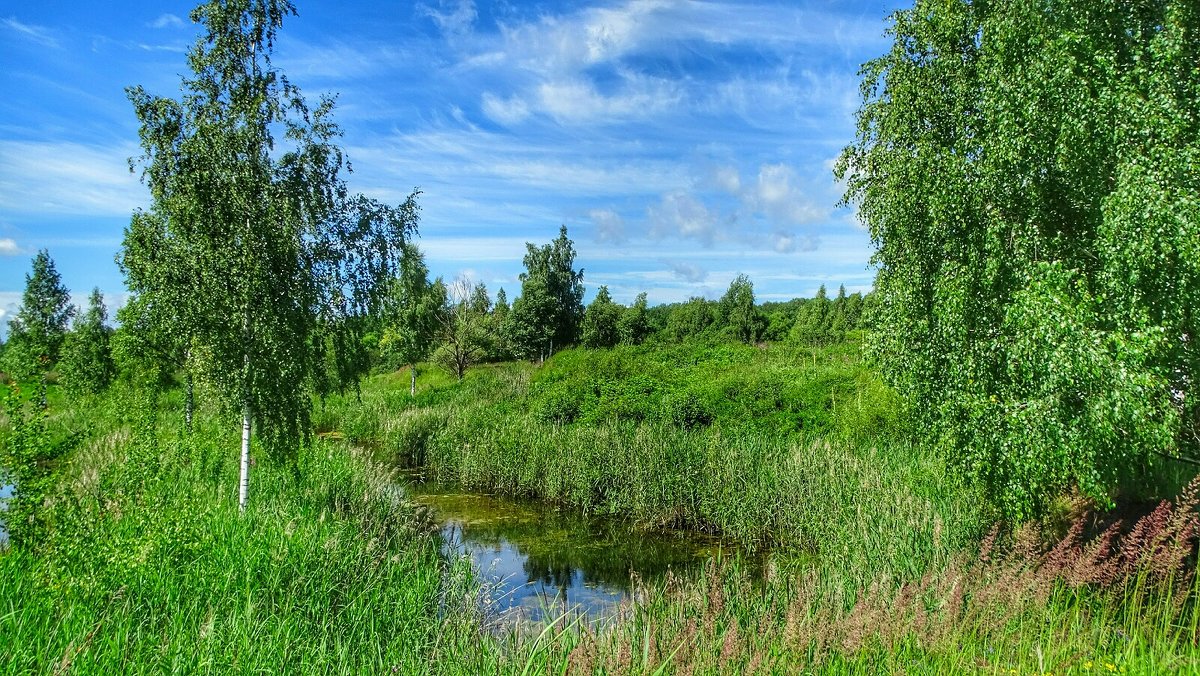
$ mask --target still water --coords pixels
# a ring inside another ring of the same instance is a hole
[[[8,499],[12,497],[14,489],[14,485],[5,483],[0,486],[0,514],[7,511],[8,503]],[[9,538],[2,514],[0,517],[0,549],[7,545]],[[1,472],[0,476],[4,476]]]
[[[702,565],[712,556],[738,556],[744,553],[729,543],[699,534],[679,531],[638,532],[624,522],[610,518],[586,515],[576,509],[560,509],[541,503],[467,491],[460,487],[412,481],[405,487],[411,499],[428,510],[429,516],[440,529],[447,554],[470,557],[487,590],[484,602],[490,615],[504,625],[556,617],[567,611],[584,615],[589,621],[602,621],[615,616],[633,591],[632,575],[649,584],[661,578],[668,570],[683,571]]]

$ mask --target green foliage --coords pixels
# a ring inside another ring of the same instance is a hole
[[[183,79],[181,100],[156,97],[135,86],[127,91],[139,120],[142,155],[138,160],[153,201],[150,211],[135,214],[127,231],[119,261],[130,290],[146,299],[149,322],[169,315],[170,327],[187,338],[188,349],[204,355],[199,364],[231,407],[243,409],[273,452],[293,453],[308,432],[312,392],[323,393],[346,386],[367,369],[364,318],[377,309],[388,279],[395,276],[402,242],[415,231],[418,217],[417,191],[395,209],[360,196],[350,197],[340,174],[346,161],[335,142],[340,132],[332,119],[333,99],[323,98],[314,108],[272,63],[272,49],[285,16],[295,13],[289,2],[270,0],[263,2],[207,2],[192,13],[202,32],[187,56],[192,75]]]
[[[1052,4],[921,1],[894,16],[892,50],[866,65],[857,141],[843,153],[837,172],[848,181],[847,202],[857,205],[876,245],[878,311],[875,349],[882,366],[931,440],[944,445],[1014,518],[1033,514],[1054,494],[1074,484],[1103,502],[1117,482],[1152,470],[1160,455],[1193,454],[1198,404],[1192,391],[1198,367],[1196,308],[1200,287],[1200,177],[1200,131],[1194,112],[1200,104],[1200,9],[1191,0],[1156,0],[1136,7],[1073,0]]]
[[[643,292],[638,294],[633,304],[622,312],[618,324],[618,331],[620,335],[620,342],[629,345],[640,345],[649,337],[652,331],[647,311],[647,294]]]
[[[585,347],[594,348],[609,348],[618,344],[621,340],[619,324],[624,313],[624,308],[613,302],[606,286],[602,285],[593,301],[586,309],[582,325],[582,343]]]
[[[707,330],[718,323],[717,309],[714,304],[701,297],[693,297],[686,302],[671,309],[667,319],[666,332],[672,341],[681,342],[690,338],[704,335]]]
[[[752,281],[745,275],[740,273],[731,283],[729,289],[719,302],[718,309],[722,323],[734,338],[745,343],[755,343],[765,331],[765,318],[760,315],[755,306]]]
[[[84,315],[76,320],[73,330],[67,337],[60,366],[61,376],[66,387],[75,392],[92,394],[100,392],[108,386],[115,374],[115,367],[110,344],[112,330],[107,324],[107,312],[100,289],[95,288],[89,299],[89,306]]]
[[[440,326],[438,336],[441,342],[433,355],[432,360],[460,380],[471,366],[480,362],[485,358],[495,339],[498,328],[489,313],[490,305],[484,285],[480,284],[472,286],[466,278],[459,278],[449,292],[450,302],[439,314]]]
[[[384,323],[383,334],[378,345],[386,362],[391,366],[408,365],[415,368],[416,363],[427,358],[435,345],[439,330],[443,322],[442,314],[446,306],[446,289],[440,279],[430,283],[428,277],[428,270],[422,254],[415,244],[405,243],[400,276],[392,281],[383,309]]]
[[[517,357],[529,360],[544,360],[551,352],[556,331],[554,321],[557,305],[555,298],[551,295],[545,281],[540,277],[532,277],[522,282],[522,295],[515,300],[503,329],[506,339]]]
[[[517,354],[527,359],[543,358],[577,341],[584,314],[583,299],[583,270],[574,270],[575,252],[565,226],[561,226],[559,236],[552,242],[539,248],[528,242],[524,263],[526,271],[521,274],[522,294],[513,305],[508,333]]]
[[[320,442],[302,449],[293,468],[260,461],[257,475],[262,497],[242,515],[230,487],[238,468],[221,448],[232,442],[229,426],[211,417],[199,421],[200,433],[181,439],[175,432],[179,416],[154,410],[153,398],[132,394],[135,403],[125,402],[128,416],[107,415],[48,493],[41,536],[34,542],[14,540],[14,549],[0,556],[0,628],[7,649],[0,651],[0,673],[31,673],[60,662],[82,673],[211,671],[420,673],[430,669],[434,644],[455,646],[478,630],[467,593],[470,573],[461,563],[441,561],[436,542],[421,530],[409,504],[394,498],[386,472],[340,445]]]
[[[868,444],[888,444],[896,472],[910,461],[911,450],[888,441],[896,428],[894,395],[860,363],[852,344],[801,353],[788,346],[753,347],[737,343],[688,343],[665,346],[625,346],[600,350],[570,349],[558,353],[541,367],[508,364],[474,371],[460,382],[429,385],[415,400],[395,397],[396,379],[384,375],[367,382],[360,403],[349,397],[329,402],[344,422],[328,421],[351,436],[374,439],[383,451],[421,463],[429,473],[484,489],[538,497],[581,507],[622,514],[644,524],[679,526],[718,531],[750,543],[783,542],[816,543],[836,537],[830,532],[813,530],[822,519],[809,511],[828,496],[817,490],[830,466],[847,462],[841,454],[864,452]],[[935,471],[937,458],[929,458],[923,471]],[[847,479],[846,497],[860,479]]]
[[[41,249],[33,259],[31,272],[26,275],[26,284],[20,308],[9,324],[9,341],[4,353],[4,360],[0,368],[18,380],[29,380],[39,373],[45,373],[58,362],[70,320],[76,310],[47,250]]]

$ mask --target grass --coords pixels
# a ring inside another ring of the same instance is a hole
[[[901,440],[895,432],[896,402],[846,344],[799,354],[787,346],[693,345],[562,351],[540,368],[525,364],[506,364],[475,370],[461,383],[442,380],[437,373],[423,373],[415,400],[402,388],[408,374],[384,374],[365,383],[361,396],[330,400],[318,416],[323,426],[378,449],[385,457],[421,465],[437,480],[624,517],[643,528],[675,527],[722,534],[752,548],[785,547],[819,555],[844,571],[847,583],[857,584],[881,574],[914,577],[983,534],[989,524],[978,497],[957,481],[942,461]]]
[[[358,395],[330,398],[315,411],[318,429],[356,440],[359,451],[319,438],[290,467],[263,460],[254,467],[249,512],[240,516],[236,503],[236,420],[202,409],[194,434],[183,434],[176,391],[154,401],[121,387],[100,398],[70,401],[51,387],[45,433],[62,454],[36,540],[0,555],[0,673],[82,672],[561,673],[1182,673],[1200,671],[1195,575],[1196,490],[1124,527],[1090,528],[1100,517],[1066,499],[1059,520],[986,537],[992,516],[975,491],[959,482],[942,459],[902,440],[894,397],[860,361],[852,344],[817,349],[697,344],[562,352],[542,366],[503,364],[476,368],[460,383],[437,371],[422,371],[415,400],[408,397],[408,372],[375,376]],[[465,561],[446,560],[409,505],[399,497],[379,456],[421,464],[440,479],[628,518],[638,527],[684,526],[804,554],[771,557],[764,571],[734,559],[640,588],[619,622],[598,630],[567,616],[497,636],[485,630],[477,601],[480,589]]]
[[[438,653],[452,648],[460,623],[471,622],[468,570],[441,560],[436,543],[417,527],[409,506],[388,490],[389,476],[366,459],[346,453],[343,446],[320,442],[302,452],[294,469],[260,462],[255,467],[251,508],[240,516],[235,499],[236,476],[234,427],[210,418],[192,437],[180,437],[178,421],[147,430],[119,424],[95,433],[61,470],[59,482],[42,513],[46,528],[35,544],[0,556],[0,651],[0,673],[34,673],[54,670],[86,673],[191,671],[242,672],[296,670],[329,673],[383,672],[402,667],[406,674],[428,671]]]

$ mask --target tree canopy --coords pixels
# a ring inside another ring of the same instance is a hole
[[[527,252],[524,258],[525,272],[521,273],[522,294],[512,305],[509,333],[514,349],[525,358],[543,358],[577,341],[584,313],[583,298],[583,270],[574,270],[575,252],[565,226],[561,226],[558,238],[540,248],[527,242]]]
[[[894,14],[891,51],[865,65],[856,142],[843,152],[836,171],[847,183],[846,202],[858,208],[875,245],[877,305],[874,349],[891,381],[905,397],[924,428],[990,490],[1007,515],[1030,515],[1051,494],[1073,485],[1102,502],[1121,478],[1145,471],[1161,457],[1197,453],[1197,312],[1200,302],[1200,158],[1200,6],[1192,0],[1156,0],[1136,4],[1065,0],[1043,3],[918,0],[914,8]]]
[[[112,330],[107,324],[108,316],[100,289],[95,287],[89,297],[88,309],[76,321],[64,344],[61,372],[66,386],[73,391],[85,393],[97,393],[107,387],[113,378],[115,371],[110,342]]]
[[[47,250],[41,249],[32,260],[31,272],[27,274],[21,305],[9,326],[9,342],[5,351],[4,369],[16,378],[30,378],[39,372],[45,372],[58,362],[70,321],[76,309]]]
[[[137,86],[127,90],[140,123],[141,156],[130,164],[140,167],[152,199],[150,210],[136,213],[128,227],[119,260],[129,288],[151,306],[170,313],[172,324],[204,352],[208,374],[232,406],[243,411],[243,462],[246,466],[251,417],[270,450],[289,455],[309,433],[310,394],[345,385],[365,369],[362,318],[377,307],[388,279],[396,275],[403,241],[417,226],[416,191],[398,208],[349,194],[341,176],[346,163],[336,140],[341,132],[332,119],[333,100],[324,96],[312,108],[270,59],[279,29],[294,9],[286,0],[213,0],[193,10],[191,18],[202,25],[201,35],[187,55],[191,75],[183,78],[181,99],[153,96]]]

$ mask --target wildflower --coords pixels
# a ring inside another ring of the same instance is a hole
[[[1112,671],[1116,671],[1116,668],[1114,664],[1110,663],[1106,663],[1105,666],[1107,670]]]

